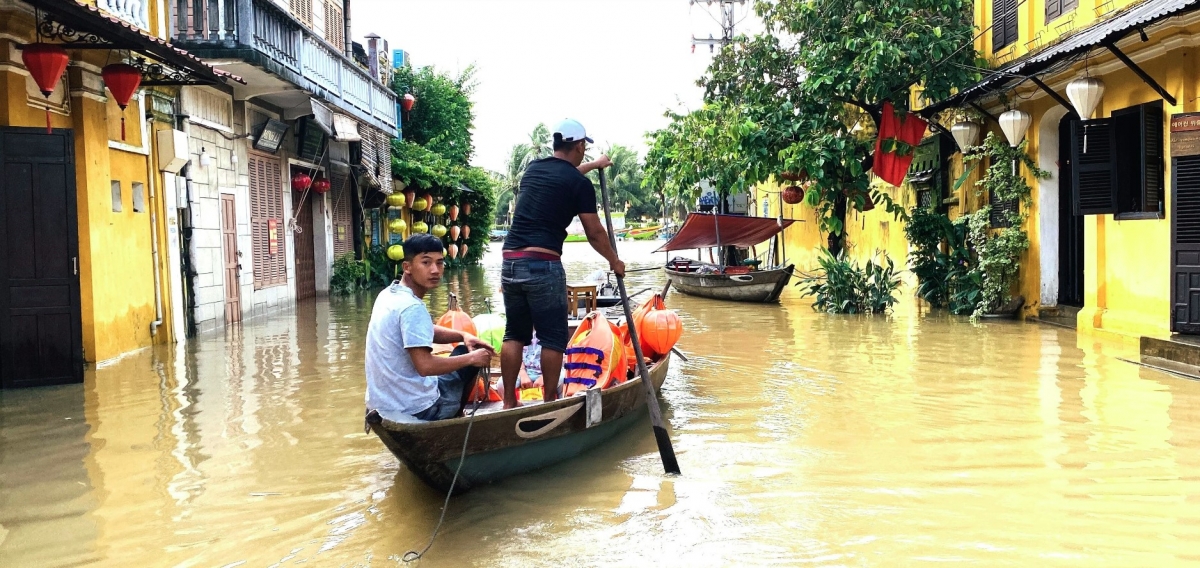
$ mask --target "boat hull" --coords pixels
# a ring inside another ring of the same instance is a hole
[[[743,275],[701,274],[684,272],[663,268],[673,288],[686,294],[720,300],[761,303],[778,301],[780,294],[790,280],[794,267],[790,265],[783,268],[751,272]]]
[[[646,394],[640,378],[601,392],[601,420],[588,428],[585,397],[580,396],[508,410],[478,414],[471,428],[466,454],[459,477],[453,488],[455,494],[515,475],[543,468],[577,456],[609,439],[636,421],[646,410]],[[422,480],[439,491],[450,491],[455,470],[459,463],[470,418],[463,417],[441,421],[416,423],[397,423],[386,420],[370,426],[388,449]],[[657,391],[665,380],[669,365],[668,357],[650,368],[651,383]]]

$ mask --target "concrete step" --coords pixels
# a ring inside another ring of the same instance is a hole
[[[1081,308],[1077,307],[1060,305],[1053,307],[1043,307],[1038,310],[1037,321],[1047,324],[1070,329],[1077,329],[1077,321],[1076,317]]]
[[[1143,363],[1147,365],[1158,367],[1194,378],[1200,379],[1200,337],[1177,334],[1168,339],[1161,339],[1143,336],[1140,341],[1140,356]]]

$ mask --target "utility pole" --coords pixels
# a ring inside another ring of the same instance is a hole
[[[692,50],[694,54],[696,45],[709,45],[710,53],[714,53],[717,45],[725,46],[734,38],[735,14],[735,4],[745,5],[746,0],[689,0],[689,5],[704,4],[711,6],[716,4],[721,8],[722,16],[720,23],[722,28],[722,38],[714,38],[710,33],[708,39],[692,37]]]

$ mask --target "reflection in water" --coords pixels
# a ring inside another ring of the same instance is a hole
[[[1200,562],[1200,384],[1126,364],[1068,330],[1011,322],[976,324],[904,303],[891,317],[831,316],[815,313],[789,289],[781,306],[732,304],[671,294],[667,303],[680,311],[687,331],[680,345],[691,361],[677,361],[664,387],[663,402],[684,475],[665,479],[646,420],[582,458],[456,497],[427,563],[434,566],[828,564],[904,565],[932,561],[1025,565],[1166,565]],[[184,345],[142,351],[88,373],[85,385],[0,392],[0,566],[278,565],[398,565],[404,551],[423,545],[440,512],[441,499],[395,461],[377,440],[362,433],[362,345],[374,293],[301,304],[290,311]],[[498,253],[491,251],[483,268],[452,272],[428,301],[436,318],[454,291],[468,312],[501,311]],[[583,244],[567,246],[569,279],[578,280],[605,263]],[[621,243],[632,270],[662,262],[648,243]],[[662,286],[661,272],[630,272],[629,290]]]

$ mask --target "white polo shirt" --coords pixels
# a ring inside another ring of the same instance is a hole
[[[374,304],[366,339],[365,366],[367,384],[366,409],[389,413],[416,414],[432,406],[439,398],[437,377],[426,377],[417,372],[406,349],[414,347],[433,347],[434,326],[430,315],[422,300],[416,297],[411,289],[397,281],[379,294]]]

